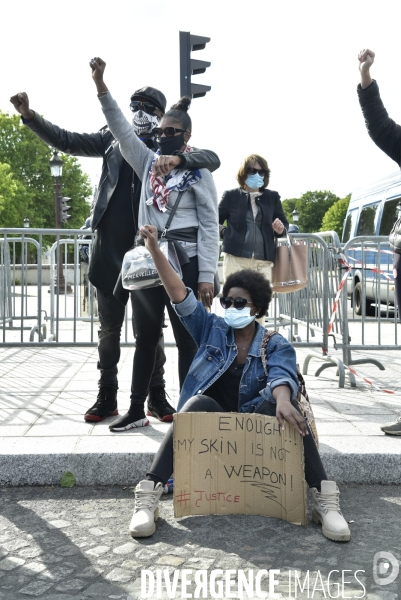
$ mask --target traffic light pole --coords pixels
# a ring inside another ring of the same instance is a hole
[[[190,33],[179,31],[180,53],[180,93],[181,97],[186,96],[192,97],[191,90],[191,81],[190,58]]]
[[[55,177],[53,184],[55,195],[55,220],[56,228],[59,229],[61,228],[60,216],[59,203],[59,199],[61,195],[61,183],[58,177],[56,179]]]
[[[190,53],[204,49],[211,38],[195,35],[188,32],[179,31],[180,58],[180,90],[181,96],[188,96],[192,98],[197,98],[205,96],[207,92],[211,90],[211,86],[193,83],[192,80],[192,75],[196,75],[204,73],[211,63],[207,61],[193,59]]]
[[[55,288],[56,292],[61,293],[72,293],[72,289],[70,284],[66,283],[63,268],[63,264],[61,247],[58,239],[57,252],[57,270],[55,278]],[[53,184],[55,195],[55,219],[56,229],[61,229],[62,225],[60,215],[61,191],[61,183],[58,177],[56,177]]]

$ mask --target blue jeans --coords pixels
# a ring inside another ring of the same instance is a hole
[[[120,343],[121,331],[125,313],[125,306],[120,302],[111,294],[105,293],[98,289],[97,296],[99,319],[100,327],[98,333],[98,352],[99,358],[97,366],[100,372],[99,387],[105,386],[118,389],[118,381],[117,376],[118,370],[117,366],[120,358]],[[151,376],[149,388],[154,388],[164,386],[164,366],[166,359],[164,352],[164,340],[162,330],[161,330],[156,350],[156,358]],[[132,322],[134,336],[136,337],[136,331],[134,318]]]

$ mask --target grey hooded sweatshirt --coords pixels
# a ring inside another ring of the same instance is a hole
[[[219,244],[218,202],[216,189],[211,173],[206,169],[200,169],[202,179],[187,189],[183,195],[170,227],[169,231],[191,227],[197,227],[197,243],[179,242],[190,257],[198,255],[199,273],[198,282],[213,283],[218,261]],[[136,135],[131,125],[124,115],[116,102],[109,92],[99,98],[102,108],[111,132],[120,145],[121,152],[125,159],[133,168],[142,182],[142,190],[139,209],[138,222],[139,227],[148,224],[156,226],[159,231],[163,231],[178,195],[176,189],[170,192],[166,211],[162,212],[152,204],[147,206],[146,201],[154,196],[150,187],[149,178],[150,167],[155,155],[153,151],[147,148]]]

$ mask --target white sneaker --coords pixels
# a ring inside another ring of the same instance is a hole
[[[135,493],[135,510],[130,525],[129,530],[132,537],[148,537],[153,535],[156,529],[155,522],[159,516],[158,503],[163,491],[163,486],[160,482],[155,485],[151,480],[143,480],[136,486]]]
[[[387,423],[380,427],[380,428],[385,434],[390,435],[401,436],[401,417],[399,417],[395,422]]]
[[[317,523],[322,523],[322,532],[324,536],[331,540],[344,542],[350,540],[351,534],[348,525],[341,512],[339,502],[339,489],[334,481],[323,480],[321,483],[321,489],[320,493],[316,488],[310,488],[314,503],[312,511],[312,519]]]

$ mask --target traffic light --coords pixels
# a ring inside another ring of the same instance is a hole
[[[205,96],[207,92],[211,90],[211,86],[196,84],[192,83],[191,76],[197,74],[204,73],[211,63],[206,61],[191,59],[191,52],[204,49],[211,38],[189,34],[191,32],[184,32],[180,31],[180,90],[181,96],[188,96],[195,98]]]
[[[59,200],[59,207],[60,223],[62,223],[67,222],[67,221],[71,216],[67,211],[71,209],[71,206],[67,205],[69,204],[67,203],[71,201],[71,198],[67,197],[61,197],[60,195]]]

